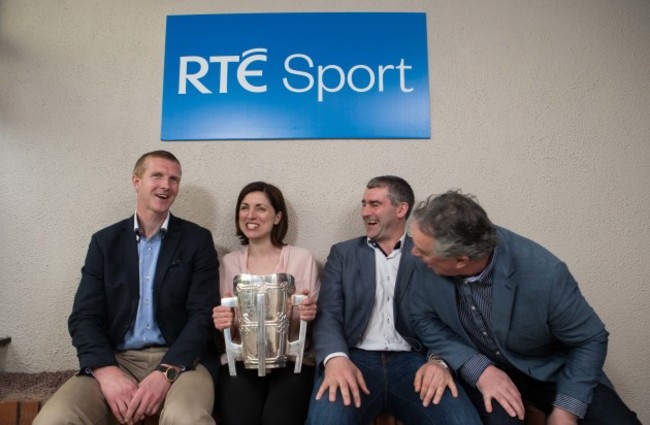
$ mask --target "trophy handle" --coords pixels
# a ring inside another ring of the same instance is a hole
[[[266,328],[265,323],[267,314],[266,309],[266,293],[258,293],[256,297],[257,304],[256,306],[258,322],[257,331],[257,344],[258,366],[258,376],[266,376]]]
[[[306,341],[307,321],[303,320],[300,320],[300,325],[298,339],[295,341],[289,341],[289,354],[295,356],[295,364],[294,373],[300,373],[302,365],[304,353],[304,349]],[[292,297],[292,306],[298,306],[303,300],[309,297],[306,295],[298,295],[294,294]]]
[[[229,371],[230,376],[236,376],[235,360],[241,360],[242,354],[243,352],[241,344],[237,344],[233,342],[230,328],[225,328],[224,333],[225,345],[227,358]],[[226,307],[235,308],[238,306],[238,297],[221,298],[221,304]]]

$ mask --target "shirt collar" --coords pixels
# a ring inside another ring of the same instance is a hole
[[[388,257],[388,256],[377,242],[370,238],[367,238],[367,244],[372,248],[380,250],[383,254],[384,256]],[[404,244],[406,233],[404,233],[399,240],[398,240],[393,248],[393,252],[396,251],[400,251]]]
[[[167,215],[161,226],[159,230],[160,233],[163,239],[167,231],[170,217],[170,212],[168,211]],[[136,236],[136,240],[139,241],[142,235],[139,230],[139,223],[137,217],[137,211],[134,215],[134,233]]]
[[[490,261],[487,267],[480,273],[476,275],[467,277],[463,279],[463,282],[470,283],[487,283],[487,278],[492,272],[495,266],[496,250],[493,250]]]

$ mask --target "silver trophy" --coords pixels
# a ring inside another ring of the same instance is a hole
[[[233,281],[233,290],[235,297],[221,298],[221,304],[235,309],[236,320],[239,325],[241,344],[233,342],[230,328],[224,330],[225,345],[230,375],[236,377],[235,361],[242,360],[246,369],[258,369],[258,376],[265,376],[268,369],[285,367],[288,357],[295,360],[294,374],[301,372],[306,336],[307,322],[301,319],[300,323],[298,339],[290,342],[290,320],[292,307],[300,304],[308,296],[295,294],[294,278],[291,274],[281,273],[268,275],[238,274]]]

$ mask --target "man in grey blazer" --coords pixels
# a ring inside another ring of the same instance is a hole
[[[427,347],[437,353],[462,377],[461,381],[480,413],[484,424],[497,425],[521,424],[524,417],[524,400],[546,412],[548,425],[571,424],[639,424],[638,420],[617,395],[602,369],[607,350],[608,334],[604,325],[582,295],[575,280],[564,263],[538,244],[506,229],[495,226],[472,196],[450,191],[421,203],[415,211],[411,231],[414,243],[413,254],[424,261],[417,268],[414,289],[413,325],[416,333]]]
[[[218,302],[218,259],[210,230],[171,215],[170,208],[178,193],[181,177],[181,165],[174,155],[166,151],[154,151],[141,156],[133,169],[132,184],[136,194],[135,215],[98,231],[92,237],[68,324],[79,361],[79,373],[66,382],[43,407],[33,424],[108,424],[117,421],[127,424],[137,423],[145,416],[161,412],[161,423],[180,424],[215,424],[212,416],[214,385],[206,364],[211,361],[216,365],[216,353],[207,350],[212,334],[211,308]]]
[[[456,386],[446,364],[433,356],[428,361],[426,351],[415,335],[409,322],[410,296],[415,261],[410,253],[412,242],[405,232],[406,222],[414,202],[413,191],[406,181],[396,176],[380,176],[369,181],[361,202],[361,212],[367,235],[340,243],[332,247],[322,274],[317,316],[313,334],[318,370],[307,421],[311,425],[353,425],[370,423],[381,411],[387,411],[398,417],[405,425],[440,424],[474,425],[481,423],[478,415],[462,388]]]

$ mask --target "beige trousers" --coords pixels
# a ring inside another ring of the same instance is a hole
[[[118,424],[105,400],[98,383],[94,378],[86,376],[72,376],[45,404],[34,421],[33,425],[74,424],[82,425],[101,424],[109,425]],[[210,374],[204,366],[198,365],[196,369],[181,373],[168,392],[160,416],[160,425],[203,425],[215,425],[212,413],[214,398],[214,385]],[[151,373],[160,363],[167,348],[149,348],[141,350],[134,350],[116,354],[117,360],[121,369],[139,381]]]

